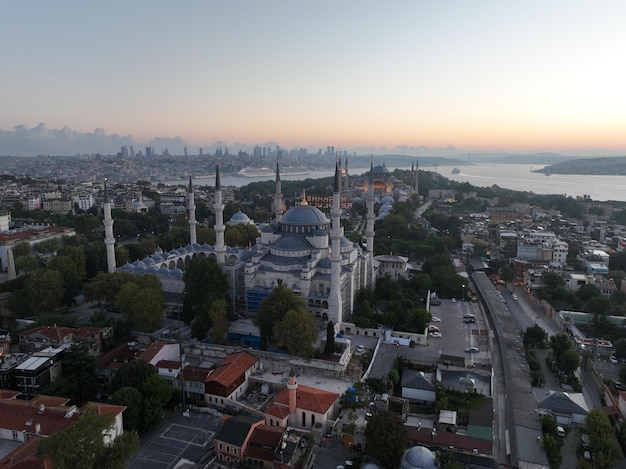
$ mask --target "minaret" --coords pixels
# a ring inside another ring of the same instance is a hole
[[[374,187],[373,164],[373,158],[372,156],[369,178],[368,193],[366,201],[366,206],[367,210],[366,217],[366,227],[365,231],[366,241],[366,247],[367,251],[373,254],[374,246],[374,224],[375,220],[374,209]]]
[[[346,156],[345,162],[344,183],[343,189],[344,191],[348,191],[350,187],[349,180],[348,164],[348,160]]]
[[[274,204],[274,211],[276,222],[278,222],[281,220],[283,211],[282,208],[282,190],[278,159],[276,162],[275,193]]]
[[[340,330],[343,318],[343,310],[341,290],[341,261],[340,242],[343,235],[343,230],[340,223],[340,218],[342,213],[341,206],[341,180],[339,164],[337,161],[336,166],[334,182],[333,204],[331,210],[331,250],[330,254],[331,266],[331,286],[329,298],[329,311],[330,319],[334,320],[337,331]]]
[[[413,187],[414,192],[419,195],[418,188],[418,179],[419,165],[419,161],[420,160],[416,159],[415,173],[413,184],[414,184]]]
[[[224,236],[225,228],[223,220],[223,216],[224,206],[222,200],[222,193],[219,172],[219,165],[216,165],[215,201],[213,208],[215,212],[216,222],[214,228],[216,235],[215,251],[218,264],[222,266],[225,262],[226,245],[225,247]]]
[[[109,197],[107,185],[107,177],[104,180],[104,205],[103,203],[104,218],[103,222],[105,231],[105,239],[107,263],[109,273],[113,273],[116,269],[115,250],[114,246],[115,242],[113,231],[113,221],[111,213],[111,203]]]
[[[296,380],[296,376],[294,368],[292,367],[289,374],[287,386],[288,391],[289,411],[289,421],[290,425],[294,425],[297,418],[296,412],[297,404],[297,391],[298,385]]]
[[[7,252],[7,268],[8,280],[15,280],[17,275],[16,274],[16,270],[13,252],[12,249],[8,249]]]
[[[414,188],[415,174],[414,162],[412,162],[412,166],[411,167],[409,184],[411,189],[413,189]]]
[[[196,224],[197,224],[195,216],[195,200],[194,191],[192,183],[192,178],[190,174],[189,178],[188,197],[188,217],[189,221],[190,241],[190,245],[197,244],[196,229]]]

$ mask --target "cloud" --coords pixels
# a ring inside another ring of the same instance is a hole
[[[77,132],[66,126],[60,129],[48,129],[43,122],[31,128],[24,124],[15,126],[13,131],[0,130],[0,155],[21,156],[48,155],[67,155],[100,153],[105,154],[117,154],[123,145],[134,145],[137,150],[143,145],[138,142],[130,135],[123,136],[114,134],[108,136],[105,129],[99,128],[90,133]]]

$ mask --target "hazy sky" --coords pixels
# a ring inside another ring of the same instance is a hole
[[[49,129],[68,126],[78,132],[93,132],[96,128],[146,141],[156,137],[180,137],[193,146],[219,141],[258,143],[274,140],[284,146],[371,146],[422,145],[441,148],[450,145],[469,150],[550,151],[607,149],[618,153],[626,149],[626,1],[445,1],[318,0],[314,1],[233,0],[163,1],[159,0],[53,1],[7,0],[0,2],[0,55],[2,67],[0,93],[0,130],[12,130],[20,123],[32,127],[43,121]]]

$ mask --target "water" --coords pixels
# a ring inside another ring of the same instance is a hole
[[[547,176],[543,173],[533,173],[530,169],[537,170],[543,168],[542,166],[523,164],[477,164],[468,166],[458,166],[461,172],[457,174],[452,174],[453,167],[442,166],[437,168],[437,172],[452,180],[469,183],[476,186],[485,187],[496,185],[500,187],[520,191],[527,191],[539,194],[559,194],[575,197],[590,196],[593,200],[604,201],[609,200],[626,201],[626,176],[604,175],[566,175],[554,174]]]
[[[458,166],[461,172],[457,174],[452,174],[453,166],[420,166],[420,170],[436,172],[449,179],[461,182],[466,182],[479,187],[490,187],[494,185],[504,188],[519,191],[527,191],[539,194],[557,194],[575,197],[589,196],[594,200],[603,201],[607,200],[626,201],[626,176],[570,175],[553,174],[548,176],[542,173],[534,173],[530,171],[544,168],[540,165],[516,164],[474,164],[466,166]],[[221,176],[222,185],[240,187],[254,182],[274,180],[274,176],[264,176],[249,178],[245,177]],[[307,175],[284,176],[282,180],[294,180],[315,179],[334,176],[334,169],[323,171],[312,171]],[[193,179],[195,184],[204,185],[214,185],[214,177]],[[369,170],[369,168],[351,168],[351,175],[361,174]],[[169,181],[168,184],[185,184],[186,181]],[[407,170],[411,168],[410,160],[406,166],[399,168]]]

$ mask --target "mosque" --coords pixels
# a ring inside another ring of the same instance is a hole
[[[381,196],[388,195],[392,187],[389,170],[383,167],[374,167],[372,161],[366,183],[361,185],[367,207],[364,248],[344,237],[340,221],[343,211],[341,207],[341,192],[347,188],[347,163],[343,172],[340,163],[336,163],[330,219],[318,208],[308,204],[304,194],[298,204],[284,211],[279,166],[277,162],[273,210],[274,223],[263,227],[254,247],[228,247],[224,241],[224,206],[218,166],[216,172],[214,212],[216,219],[215,225],[216,241],[214,245],[197,244],[194,191],[190,177],[188,189],[188,201],[190,242],[188,246],[166,252],[159,249],[145,259],[117,268],[115,264],[113,228],[110,202],[105,182],[104,221],[108,272],[118,271],[136,274],[153,274],[160,279],[166,298],[181,297],[184,288],[183,271],[192,259],[199,257],[214,257],[227,276],[230,296],[236,313],[249,317],[257,313],[260,304],[277,285],[285,285],[305,300],[309,311],[320,319],[333,321],[338,332],[352,313],[358,291],[363,288],[374,288],[376,280],[374,255],[375,219],[374,208],[376,187]],[[234,223],[253,223],[244,213],[236,213]],[[417,190],[417,169],[412,169],[412,189]]]

